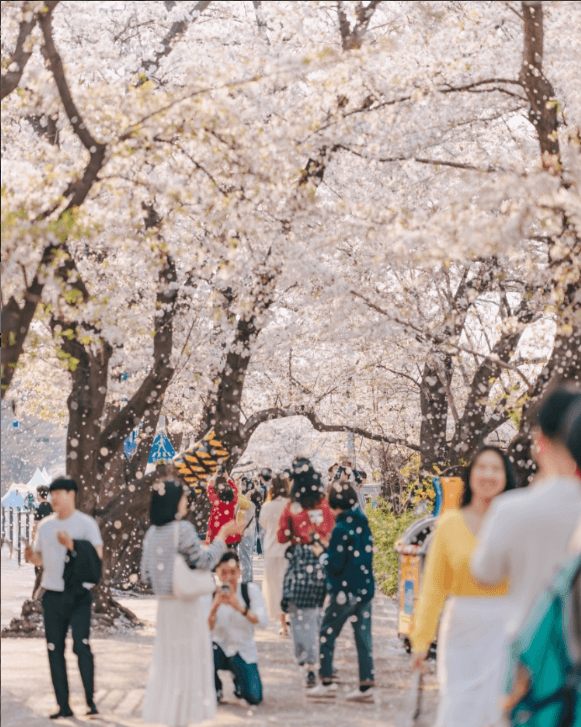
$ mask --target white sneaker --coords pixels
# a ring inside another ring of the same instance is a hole
[[[374,702],[374,697],[375,691],[373,687],[371,687],[364,692],[361,692],[358,688],[348,693],[345,697],[346,701],[357,702]]]
[[[338,689],[337,684],[332,683],[327,686],[321,683],[306,692],[306,696],[309,698],[328,698],[335,699]]]

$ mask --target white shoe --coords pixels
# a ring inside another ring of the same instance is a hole
[[[336,696],[338,688],[336,684],[332,683],[327,686],[321,683],[307,691],[306,696],[310,698],[329,698],[334,699]]]
[[[345,697],[346,701],[355,702],[374,702],[375,689],[371,687],[364,692],[362,692],[358,689],[352,691],[348,693]]]

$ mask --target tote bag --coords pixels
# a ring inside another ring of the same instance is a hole
[[[178,552],[179,542],[179,522],[176,522],[174,533],[174,544],[176,548],[176,554],[174,558],[173,568],[172,583],[173,595],[179,599],[187,600],[191,600],[207,594],[213,594],[216,588],[214,578],[211,572],[198,569],[191,569],[187,564],[183,556]]]

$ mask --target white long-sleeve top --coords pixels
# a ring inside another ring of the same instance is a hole
[[[512,617],[509,630],[518,629],[537,596],[549,585],[567,556],[569,543],[576,527],[581,519],[581,480],[573,477],[550,477],[538,481],[526,489],[513,490],[498,496],[492,503],[480,531],[477,545],[470,562],[472,573],[477,580],[488,585],[497,583],[508,577],[510,582],[508,596],[510,600]]]
[[[290,544],[289,542],[282,544],[278,542],[277,536],[281,514],[289,502],[288,498],[278,497],[263,504],[259,516],[259,524],[264,530],[264,536],[263,545],[264,557],[283,557]]]
[[[255,625],[251,623],[247,617],[229,605],[222,604],[217,608],[214,628],[211,633],[212,639],[224,652],[229,657],[239,654],[246,663],[257,663],[258,654],[254,636]],[[247,584],[250,603],[250,609],[258,618],[258,625],[264,627],[269,623],[265,603],[260,588],[255,584],[251,582]],[[240,582],[237,588],[237,597],[240,604],[245,605]]]

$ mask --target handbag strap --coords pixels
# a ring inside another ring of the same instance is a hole
[[[176,553],[180,552],[179,551],[179,521],[175,521],[174,536],[174,545],[176,549]]]

